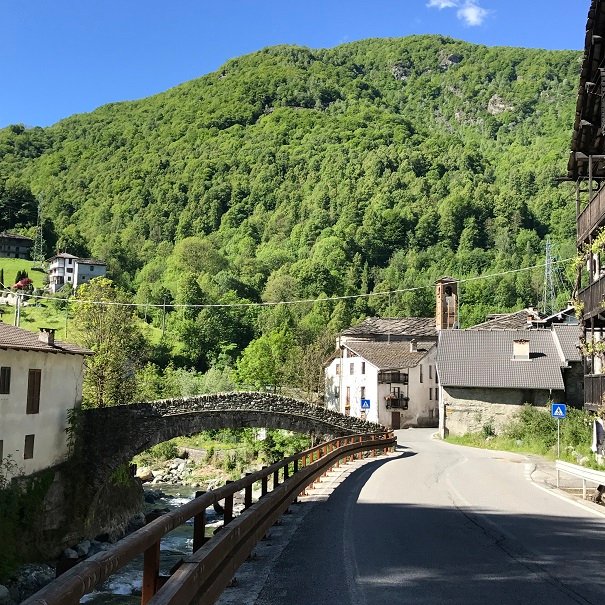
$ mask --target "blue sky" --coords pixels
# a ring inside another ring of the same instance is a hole
[[[439,33],[481,44],[534,47],[554,49],[582,49],[589,0],[306,0],[92,0],[0,0],[0,127],[15,123],[46,126],[72,114],[90,111],[106,103],[145,97],[215,70],[228,59],[274,44],[289,43],[323,48],[370,37],[395,37],[423,33]]]

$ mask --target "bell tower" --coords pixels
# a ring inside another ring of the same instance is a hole
[[[443,277],[436,282],[436,327],[437,331],[458,328],[458,301],[457,282],[454,278],[448,277]]]

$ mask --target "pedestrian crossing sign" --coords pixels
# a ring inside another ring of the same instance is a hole
[[[563,403],[551,403],[551,416],[554,418],[561,419],[566,418],[567,405]]]

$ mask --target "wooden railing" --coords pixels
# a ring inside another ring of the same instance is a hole
[[[596,193],[587,205],[579,214],[577,218],[577,242],[580,244],[585,241],[590,233],[594,228],[605,220],[605,188],[602,189]]]
[[[137,556],[144,554],[143,583],[141,605],[186,605],[192,603],[213,604],[229,583],[239,565],[250,555],[255,545],[305,489],[342,460],[349,461],[367,454],[372,455],[394,450],[396,439],[392,432],[379,433],[355,435],[332,440],[290,457],[215,490],[203,493],[188,503],[162,516],[115,544],[111,549],[99,553],[80,563],[25,601],[21,605],[77,605],[83,595],[90,592]],[[165,535],[192,518],[194,519],[192,555],[186,558],[170,577],[160,577],[160,542]],[[205,538],[205,510],[222,501],[224,510],[224,527],[215,537]],[[233,518],[233,498],[237,492],[243,492],[245,509],[239,517]],[[252,487],[260,481],[261,495],[257,503],[252,504]],[[272,491],[268,492],[269,478],[272,483]]]
[[[584,307],[584,316],[590,316],[602,312],[605,302],[605,277],[601,277],[578,292],[578,296]]]

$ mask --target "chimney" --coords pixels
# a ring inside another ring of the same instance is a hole
[[[529,340],[523,339],[515,339],[513,342],[513,360],[530,360],[530,355]]]
[[[418,351],[417,347],[417,343],[416,339],[412,339],[410,342],[410,352],[416,352]]]
[[[54,328],[40,328],[39,341],[49,345],[50,346],[54,346],[55,330]]]

